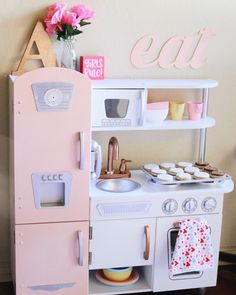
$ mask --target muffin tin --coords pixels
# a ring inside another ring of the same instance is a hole
[[[172,185],[187,184],[202,183],[207,184],[207,183],[211,184],[224,182],[226,180],[230,180],[231,178],[231,176],[225,173],[223,176],[215,178],[210,178],[212,177],[201,179],[194,179],[192,175],[191,176],[191,180],[177,180],[175,176],[173,176],[173,181],[162,181],[158,180],[157,176],[153,176],[150,172],[145,169],[143,164],[141,167],[141,169],[146,175],[146,176],[154,182],[162,185]],[[167,172],[168,174],[168,171]]]

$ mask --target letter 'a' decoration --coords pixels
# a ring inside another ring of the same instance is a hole
[[[159,54],[156,56],[158,52],[159,38],[154,35],[147,35],[138,40],[134,46],[131,52],[131,62],[135,67],[144,69],[159,65],[162,68],[166,69],[174,67],[180,69],[184,69],[188,67],[195,69],[199,68],[206,64],[207,60],[204,56],[206,46],[210,37],[215,36],[215,32],[214,29],[208,28],[202,28],[198,33],[199,36],[197,42],[195,41],[193,36],[177,35],[170,38],[160,47]]]
[[[45,30],[42,22],[38,21],[34,29],[25,51],[21,59],[18,67],[16,71],[11,74],[16,75],[20,75],[24,73],[25,71],[25,65],[27,61],[32,60],[41,60],[43,67],[57,67],[57,63],[56,58],[51,41],[48,35]],[[37,53],[31,53],[34,46],[37,50]]]

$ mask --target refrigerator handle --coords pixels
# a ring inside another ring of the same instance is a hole
[[[83,266],[84,249],[83,244],[83,232],[80,230],[78,230],[77,233],[78,242],[79,246],[79,251],[78,264],[81,266]]]
[[[77,159],[79,163],[79,168],[80,170],[84,170],[85,160],[85,149],[84,140],[85,142],[84,136],[84,132],[80,132],[78,133],[79,137],[77,144]]]

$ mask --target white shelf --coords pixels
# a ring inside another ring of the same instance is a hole
[[[106,88],[114,89],[118,88],[135,89],[196,89],[213,88],[217,86],[218,82],[214,80],[204,79],[106,79],[102,80],[92,80],[92,89],[102,89]]]
[[[134,131],[138,130],[142,131],[143,130],[170,130],[191,129],[200,129],[207,128],[211,127],[215,125],[215,119],[210,117],[209,117],[195,121],[193,120],[184,120],[178,121],[170,120],[166,120],[158,124],[154,124],[146,123],[142,126],[120,127],[92,127],[92,131]]]
[[[101,294],[108,295],[121,294],[138,293],[147,292],[151,291],[151,289],[148,285],[148,284],[142,276],[140,276],[140,279],[135,283],[131,285],[118,287],[119,286],[108,286],[98,281],[95,276],[95,271],[90,271],[89,280],[89,295],[103,295]]]

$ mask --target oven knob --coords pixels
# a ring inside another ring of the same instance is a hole
[[[205,198],[202,202],[201,206],[203,211],[207,212],[211,212],[215,210],[213,209],[215,209],[217,204],[216,199],[212,197],[207,197],[209,198]]]
[[[176,201],[177,200],[171,199],[169,199],[165,201],[162,206],[162,209],[165,214],[169,215],[173,214],[177,211],[178,205]]]
[[[182,205],[182,208],[185,213],[191,213],[195,211],[197,207],[197,201],[193,198],[189,198],[185,200]]]

